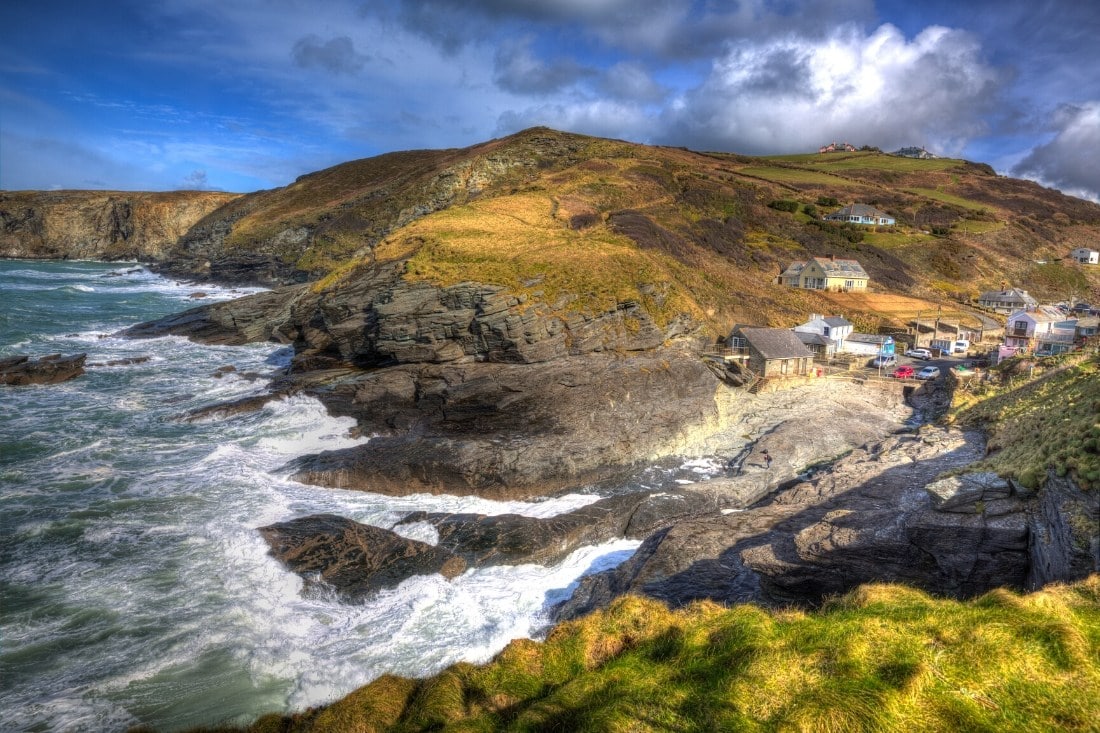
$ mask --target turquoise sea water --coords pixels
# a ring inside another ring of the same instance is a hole
[[[416,577],[359,605],[342,604],[322,594],[303,598],[300,580],[270,557],[255,527],[322,511],[389,528],[409,510],[516,512],[545,517],[594,500],[580,494],[531,503],[421,496],[396,498],[307,486],[288,480],[282,467],[295,456],[356,443],[347,435],[352,421],[332,419],[315,400],[299,397],[278,401],[253,414],[197,423],[179,419],[188,410],[264,391],[267,377],[285,364],[289,354],[277,346],[209,347],[173,337],[134,342],[111,335],[128,325],[192,307],[196,290],[212,298],[238,297],[242,292],[169,282],[135,265],[65,262],[0,261],[0,355],[88,352],[88,364],[148,356],[144,363],[91,367],[83,377],[54,386],[0,387],[0,731],[116,731],[144,723],[163,731],[222,722],[247,722],[261,713],[299,709],[332,700],[386,672],[423,676],[458,660],[485,661],[512,639],[539,633],[548,603],[560,599],[581,574],[623,561],[638,543],[622,542],[581,550],[556,567],[520,566],[470,571],[450,582],[439,576]],[[429,526],[401,530],[418,539],[433,541]],[[218,377],[218,369],[229,364],[237,371]]]

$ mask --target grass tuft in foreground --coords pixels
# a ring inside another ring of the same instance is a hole
[[[1000,589],[968,602],[935,599],[921,592],[897,585],[867,585],[830,602],[818,612],[767,612],[752,606],[725,608],[705,602],[674,612],[655,601],[626,596],[602,612],[557,627],[544,643],[516,640],[486,666],[456,665],[429,680],[415,681],[386,676],[325,708],[288,717],[268,716],[256,722],[251,731],[812,731],[816,733],[872,731],[1098,731],[1100,723],[1100,575],[1025,596]]]

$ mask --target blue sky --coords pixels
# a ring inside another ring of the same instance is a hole
[[[1063,1],[681,0],[160,0],[8,0],[0,5],[0,189],[88,188],[138,190],[197,188],[248,191],[285,185],[303,173],[392,150],[466,146],[536,125],[641,142],[753,154],[804,152],[836,139],[891,150],[908,145],[991,164],[1001,173],[1029,178],[1072,194],[1100,199],[1100,3]]]

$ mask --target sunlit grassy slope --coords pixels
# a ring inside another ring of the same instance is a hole
[[[1015,478],[1028,488],[1037,488],[1044,482],[1048,469],[1060,476],[1068,475],[1085,490],[1100,491],[1100,360],[1094,357],[1076,364],[1065,364],[1065,357],[1038,361],[1021,359],[1009,360],[998,367],[999,386],[988,386],[971,392],[959,391],[953,417],[962,423],[979,425],[989,432],[989,455],[973,470],[991,470]]]
[[[386,676],[329,706],[291,717],[269,716],[256,721],[250,731],[799,731],[829,733],[900,731],[1097,731],[1100,719],[1100,575],[1069,586],[1054,586],[1025,597],[1002,589],[969,602],[934,599],[920,592],[893,585],[867,585],[812,612],[768,612],[749,606],[726,608],[703,602],[672,613],[658,602],[629,597],[618,600],[607,610],[557,627],[543,643],[517,639],[487,665],[458,664],[425,681]]]

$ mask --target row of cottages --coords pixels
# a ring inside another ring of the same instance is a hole
[[[979,305],[1004,314],[1010,314],[1020,310],[1032,309],[1038,307],[1038,301],[1025,290],[1017,288],[1003,288],[1000,290],[988,291],[981,294],[978,300]]]
[[[1026,352],[1055,355],[1073,350],[1078,342],[1086,338],[1095,337],[1100,329],[1100,317],[1069,318],[1060,310],[1052,306],[1038,306],[1032,309],[1020,310],[1011,314],[1008,319],[1002,357],[1007,350],[1010,354],[1018,352]]]
[[[824,216],[825,220],[866,225],[893,226],[896,221],[894,217],[872,206],[865,204],[850,204],[831,214]]]
[[[859,292],[867,290],[869,276],[860,263],[853,259],[841,259],[831,255],[827,257],[813,257],[808,260],[793,262],[779,277],[779,284],[806,289]]]
[[[807,376],[811,374],[814,354],[791,330],[787,329],[741,326],[736,326],[731,333],[729,340],[730,346],[747,354],[748,367],[757,375],[765,378]]]
[[[1100,252],[1087,248],[1083,247],[1072,250],[1071,255],[1072,259],[1081,264],[1100,264]]]

